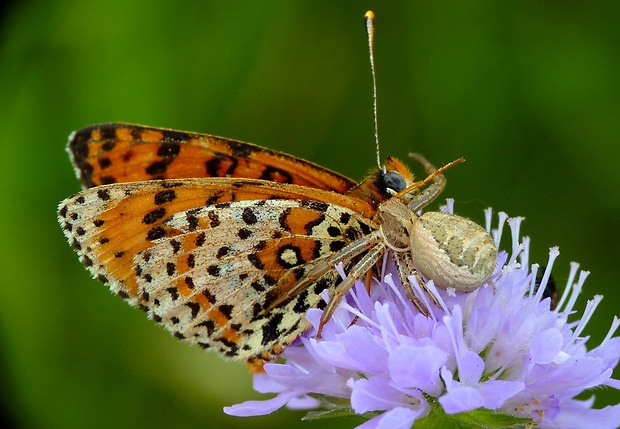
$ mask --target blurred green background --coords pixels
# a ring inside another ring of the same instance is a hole
[[[283,410],[264,418],[241,419],[224,416],[221,407],[259,396],[251,392],[251,378],[243,367],[177,341],[89,277],[66,242],[56,221],[57,202],[80,189],[64,149],[69,132],[97,122],[122,121],[208,133],[252,142],[305,158],[358,179],[374,164],[371,80],[362,14],[371,7],[377,14],[376,52],[380,132],[383,153],[405,158],[408,151],[421,152],[438,165],[464,155],[468,162],[449,171],[446,195],[456,199],[456,211],[482,222],[486,206],[526,217],[522,231],[532,237],[532,260],[545,263],[549,246],[559,245],[562,252],[553,275],[562,288],[572,259],[591,272],[580,307],[595,293],[606,297],[587,330],[594,346],[604,337],[620,300],[617,269],[620,237],[620,51],[619,2],[465,2],[291,1],[231,2],[24,0],[6,6],[0,28],[0,219],[0,379],[5,421],[24,428],[235,427],[352,427],[357,422],[301,423],[303,413]],[[618,391],[596,390],[597,406],[620,402]]]

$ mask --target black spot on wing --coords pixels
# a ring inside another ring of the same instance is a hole
[[[161,219],[165,216],[166,213],[166,209],[162,207],[155,209],[148,213],[144,216],[142,222],[146,224],[152,224]]]
[[[213,228],[214,228],[220,225],[220,221],[219,217],[215,211],[209,211],[208,213],[208,217],[210,222],[210,226]]]
[[[261,270],[265,267],[263,263],[258,255],[254,253],[250,253],[249,255],[248,253],[248,259],[253,266],[258,269]]]
[[[200,304],[199,304],[195,302],[189,302],[185,304],[188,308],[190,308],[192,316],[192,320],[193,318],[194,320],[200,311]]]
[[[245,228],[241,228],[238,232],[237,236],[243,240],[244,240],[248,238],[253,235],[253,231]]]
[[[161,238],[165,236],[165,230],[161,227],[153,227],[147,234],[147,239],[151,241]]]
[[[314,227],[319,225],[324,222],[325,218],[325,214],[321,214],[318,218],[312,221],[307,222],[304,226],[305,231],[307,235],[311,236],[312,234],[312,230]]]
[[[232,312],[235,306],[231,305],[223,304],[217,307],[217,308],[220,313],[229,320],[232,318]]]
[[[164,132],[164,137],[168,142],[161,144],[157,151],[157,155],[164,158],[166,160],[171,160],[175,158],[179,154],[180,150],[180,146],[178,143],[184,139],[180,139],[170,138],[166,136],[171,134]],[[185,140],[189,140],[189,136],[185,136]]]
[[[315,211],[322,213],[326,212],[329,206],[327,203],[321,201],[309,200],[303,200],[302,199],[301,204],[303,207],[307,207]]]
[[[231,149],[233,157],[246,158],[251,155],[253,151],[251,147],[244,143],[231,140],[226,142],[229,148]]]
[[[110,199],[109,189],[100,189],[97,191],[97,195],[102,201],[106,201]]]
[[[330,241],[329,248],[331,252],[336,252],[343,248],[346,244],[344,241],[339,240],[336,240],[331,242]]]
[[[201,232],[197,235],[196,240],[196,246],[199,247],[203,246],[206,240],[206,234],[203,232]]]
[[[198,327],[202,327],[206,329],[207,331],[208,336],[211,336],[214,332],[216,328],[216,323],[212,320],[207,320],[195,325]]]
[[[85,188],[89,188],[95,185],[92,180],[93,166],[88,162],[89,148],[89,143],[91,139],[91,132],[98,128],[95,126],[91,126],[80,130],[74,133],[69,144],[69,150],[72,156],[73,163],[77,167],[82,183]]]
[[[267,166],[262,172],[259,179],[281,183],[293,183],[293,178],[289,172],[279,168],[272,166]]]
[[[299,294],[296,298],[296,302],[294,308],[293,306],[293,311],[297,313],[298,314],[305,314],[306,312],[309,308],[310,307],[307,299],[308,297],[309,291],[310,290],[306,289],[299,293]]]
[[[228,246],[223,246],[219,248],[216,254],[216,258],[220,259],[221,258],[227,255],[230,249]]]
[[[109,167],[112,163],[110,159],[106,157],[102,157],[98,159],[98,163],[101,169],[104,169]]]
[[[262,338],[261,343],[263,346],[267,345],[272,342],[277,340],[281,336],[280,329],[280,324],[282,323],[283,315],[282,313],[277,313],[272,315],[266,323],[262,327]]]
[[[156,194],[154,198],[154,201],[156,205],[160,205],[168,203],[172,201],[176,198],[176,193],[174,190],[170,189],[169,190],[161,191]]]
[[[171,130],[162,130],[163,136],[164,145],[162,147],[167,144],[171,146],[174,145],[177,147],[175,156],[178,155],[178,151],[179,145],[176,143],[184,143],[193,138],[191,134],[186,132]],[[160,147],[160,152],[162,149]]]
[[[287,222],[287,219],[291,212],[291,208],[287,208],[280,214],[279,219],[279,224],[282,229],[290,232],[290,228]]]
[[[246,207],[243,212],[242,214],[242,218],[244,222],[248,225],[252,225],[256,223],[257,223],[258,220],[256,215],[252,208],[248,207]]]
[[[166,172],[168,165],[173,161],[180,151],[180,147],[179,143],[175,142],[168,142],[161,144],[156,154],[164,159],[156,161],[149,165],[146,169],[146,173],[152,176],[156,176],[161,175]]]

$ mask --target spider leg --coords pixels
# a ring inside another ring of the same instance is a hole
[[[443,166],[438,169],[424,158],[421,154],[409,153],[410,157],[414,158],[423,165],[428,175],[425,179],[412,184],[405,189],[394,195],[395,197],[399,198],[408,205],[411,210],[415,212],[425,207],[437,197],[443,190],[446,184],[446,180],[443,174],[444,171],[459,163],[464,162],[463,158],[457,159]],[[413,190],[419,189],[432,182],[432,184],[414,197],[410,195]]]
[[[429,311],[415,294],[414,290],[409,279],[410,274],[414,276],[419,286],[431,300],[436,305],[440,308],[440,304],[435,296],[428,287],[426,283],[415,267],[410,252],[394,252],[394,259],[398,275],[407,296],[420,311],[424,315],[429,316]]]
[[[343,296],[345,295],[354,284],[356,280],[360,278],[376,264],[381,257],[387,250],[387,248],[384,243],[379,242],[362,257],[352,268],[345,279],[340,283],[336,287],[328,305],[325,307],[316,336],[319,338],[324,326],[333,314]]]
[[[350,243],[320,262],[305,274],[303,278],[296,283],[292,288],[282,295],[279,299],[275,300],[267,310],[270,310],[278,306],[282,303],[292,298],[305,289],[335,267],[338,263],[346,263],[355,257],[366,251],[377,243],[380,239],[378,232],[373,232]],[[357,277],[361,277],[362,273]]]

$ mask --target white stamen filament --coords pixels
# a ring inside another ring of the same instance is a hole
[[[535,263],[531,266],[531,275],[529,292],[529,296],[533,296],[535,292],[537,275],[538,274],[539,264]],[[541,286],[539,286],[540,290]]]
[[[484,210],[485,216],[485,230],[489,233],[491,233],[491,229],[492,221],[493,211],[491,207],[488,208]]]
[[[583,313],[583,315],[577,326],[574,330],[569,343],[574,343],[581,334],[588,323],[594,312],[602,299],[602,295],[595,295],[592,299],[587,301],[586,307]]]
[[[614,316],[611,326],[607,334],[601,343],[601,346],[605,344],[609,341],[616,331],[620,325],[620,318],[617,317],[619,316]]]
[[[570,270],[568,279],[560,300],[554,310],[557,314],[561,309],[569,295],[575,278],[579,267],[579,264],[575,262],[570,262]]]
[[[524,236],[523,238],[522,236],[522,243],[524,247],[524,251],[523,251],[520,256],[521,264],[524,268],[525,267],[529,266],[529,253],[530,239],[528,236]]]
[[[569,301],[566,307],[565,311],[567,315],[570,314],[583,287],[583,284],[589,273],[588,271],[581,271],[579,277],[578,282],[572,288],[572,292],[570,296]]]
[[[520,228],[521,224],[524,219],[523,217],[513,217],[515,218],[510,218],[508,219],[508,223],[510,227],[512,241],[513,247],[513,253],[518,243],[519,245],[520,232]]]
[[[551,248],[549,252],[549,256],[548,263],[542,278],[539,285],[538,290],[536,293],[536,301],[540,301],[544,292],[550,277],[553,265],[555,261],[559,255],[559,249],[557,246]]]
[[[499,221],[498,228],[494,231],[494,234],[493,234],[496,246],[499,247],[501,240],[503,229],[505,223],[508,218],[508,215],[504,212],[499,212],[498,215]]]

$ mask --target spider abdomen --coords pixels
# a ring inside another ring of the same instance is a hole
[[[479,225],[468,219],[456,215],[439,212],[427,212],[419,217],[415,216],[411,236],[411,251],[416,267],[426,277],[433,280],[436,286],[445,289],[451,287],[459,291],[468,292],[473,291],[488,281],[495,267],[497,259],[497,248],[493,239],[487,231]]]

